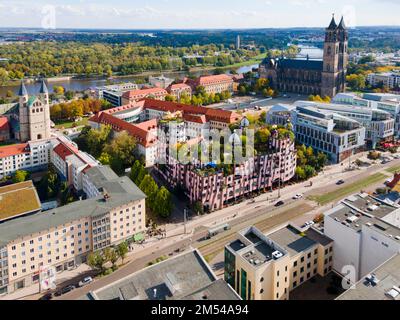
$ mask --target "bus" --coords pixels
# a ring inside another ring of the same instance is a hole
[[[207,239],[210,239],[215,236],[223,232],[227,231],[231,229],[230,225],[226,223],[226,224],[221,225],[217,227],[212,228],[208,230]]]

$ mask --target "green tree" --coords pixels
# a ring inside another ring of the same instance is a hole
[[[26,181],[29,178],[30,174],[29,172],[21,170],[19,170],[14,173],[12,181],[14,182],[12,183],[18,183]]]
[[[109,248],[104,249],[104,257],[106,262],[110,262],[112,265],[112,269],[115,270],[116,268],[116,264],[119,258],[119,257],[115,249],[113,248],[107,247]]]
[[[147,196],[146,201],[146,205],[152,210],[154,209],[155,201],[158,191],[158,186],[154,180],[151,176],[147,174],[142,181],[139,186],[139,187],[146,195]]]
[[[304,180],[308,177],[307,176],[303,167],[297,167],[295,173],[298,180]]]
[[[121,168],[124,169],[128,167],[132,166],[135,160],[134,152],[136,144],[136,140],[125,131],[124,131],[117,134],[113,140],[104,147],[104,152],[110,155],[112,160],[111,165],[116,172],[121,172]],[[115,166],[118,165],[118,168]]]
[[[106,260],[103,254],[102,253],[97,251],[90,254],[89,255],[87,261],[89,266],[93,268],[94,269],[100,270],[102,273],[104,270],[104,265],[106,262]]]
[[[163,218],[167,218],[171,215],[173,208],[172,197],[170,193],[165,187],[161,187],[159,190],[155,199],[154,208],[155,213],[158,215]]]
[[[121,258],[122,264],[124,263],[124,259],[125,259],[129,251],[128,244],[126,242],[122,242],[115,249],[117,253],[119,258]]]

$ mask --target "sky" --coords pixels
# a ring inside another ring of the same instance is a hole
[[[96,0],[0,0],[0,27],[22,27],[51,29],[58,28],[148,29],[222,29],[302,27],[326,27],[329,23],[333,12],[340,19],[340,15],[345,15],[347,26],[399,25],[400,0],[112,0]]]

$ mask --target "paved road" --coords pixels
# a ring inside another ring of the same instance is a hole
[[[337,186],[336,181],[340,178],[345,178],[350,179],[352,183],[363,179],[367,176],[377,172],[381,172],[385,169],[400,165],[400,160],[396,160],[388,164],[373,166],[360,172],[340,172],[340,167],[331,172],[327,171],[322,177],[318,177],[314,179],[316,181],[314,187],[306,191],[304,183],[289,187],[293,189],[290,194],[285,193],[285,205],[277,209],[273,205],[276,199],[268,196],[269,200],[265,200],[265,195],[262,196],[254,203],[246,203],[239,205],[243,209],[239,210],[233,206],[229,211],[230,215],[227,219],[232,227],[231,233],[222,234],[208,242],[203,242],[199,241],[206,235],[207,228],[194,228],[192,237],[179,240],[163,247],[160,245],[147,251],[138,252],[134,259],[125,266],[111,275],[100,279],[89,285],[83,288],[78,289],[57,299],[68,300],[76,299],[88,293],[120,279],[142,269],[147,266],[149,262],[154,260],[164,255],[169,256],[175,254],[177,249],[184,250],[192,246],[197,247],[205,254],[210,254],[222,249],[232,236],[234,232],[240,229],[256,224],[264,231],[271,229],[307,213],[317,207],[309,202],[304,200],[296,202],[292,200],[288,200],[294,192],[306,192],[306,195],[314,194],[322,191],[318,184],[323,184],[325,192],[339,189],[343,186]],[[298,209],[307,204],[310,207],[303,209]],[[323,208],[316,208],[322,211]],[[264,200],[258,200],[262,198],[264,196]]]

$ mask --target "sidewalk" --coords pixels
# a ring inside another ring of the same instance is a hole
[[[24,299],[29,297],[38,299],[42,294],[39,293],[39,283],[34,285],[30,286],[17,291],[0,298],[0,300],[17,300]],[[78,268],[71,270],[58,273],[57,276],[56,283],[57,285],[74,278],[91,270],[89,266],[85,264],[81,264]]]

